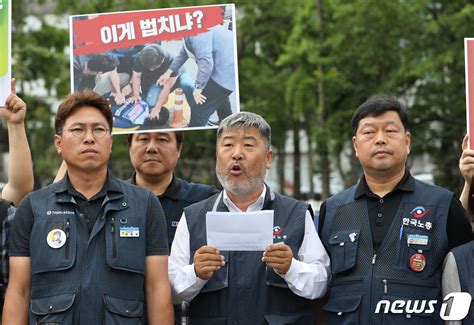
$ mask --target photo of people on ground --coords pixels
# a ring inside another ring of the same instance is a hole
[[[142,132],[146,130],[173,130],[215,128],[221,120],[233,113],[240,111],[239,107],[236,44],[235,12],[233,5],[190,7],[75,16],[70,16],[71,46],[71,69],[72,91],[91,89],[108,100],[114,114],[113,134]]]

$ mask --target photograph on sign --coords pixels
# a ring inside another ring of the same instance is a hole
[[[90,88],[108,100],[114,116],[113,134],[212,128],[216,128],[221,120],[231,114],[240,110],[239,106],[236,43],[235,11],[234,4],[203,6],[70,16],[71,65],[71,92]]]

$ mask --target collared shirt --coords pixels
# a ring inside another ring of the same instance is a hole
[[[80,211],[79,216],[81,218],[81,222],[85,222],[88,230],[90,234],[97,219],[102,209],[102,205],[106,197],[108,191],[109,185],[108,187],[109,182],[105,182],[101,190],[89,199],[77,191],[72,185],[67,174],[66,173],[67,190],[69,194],[73,197],[77,205],[77,207]],[[112,190],[117,191],[117,189],[113,186]]]
[[[161,200],[165,198],[170,199],[176,201],[179,199],[180,183],[178,178],[173,175],[172,181],[171,182],[166,189],[165,192],[160,195],[157,195],[157,198]],[[134,173],[129,181],[134,185],[139,186],[136,181],[136,173]]]
[[[383,198],[372,192],[368,186],[364,176],[357,186],[355,193],[355,199],[357,200],[365,196],[367,199],[368,214],[372,232],[374,250],[377,251],[381,244],[393,220],[404,193],[414,191],[414,178],[406,171],[404,176],[392,191],[384,196]]]
[[[313,299],[321,296],[325,294],[329,278],[329,258],[322,244],[316,231],[309,211],[307,211],[305,217],[305,231],[303,241],[298,252],[298,260],[293,258],[289,269],[287,273],[281,276],[287,283],[291,291],[297,295],[309,299]],[[176,304],[182,301],[190,301],[197,295],[207,282],[197,277],[194,270],[194,264],[189,264],[190,256],[190,242],[189,231],[184,213],[179,222],[174,242],[171,249],[171,253],[169,261],[169,277],[173,292],[173,297]],[[263,188],[262,193],[253,204],[252,203],[246,211],[257,211],[262,210],[265,197],[265,188]],[[223,202],[231,212],[237,212],[241,211],[230,199],[224,190],[223,198]]]
[[[368,186],[364,176],[362,176],[356,188],[354,196],[355,201],[366,197],[367,201],[368,214],[372,233],[373,246],[375,251],[379,248],[388,231],[397,211],[404,193],[413,192],[415,189],[415,179],[406,169],[404,176],[391,192],[382,197],[380,197],[372,192]],[[448,213],[447,233],[450,249],[455,247],[470,240],[472,235],[470,228],[469,221],[461,204],[457,198],[453,196]],[[319,217],[319,229],[320,235],[322,230],[326,213],[325,201],[321,206]]]
[[[250,205],[249,206],[245,212],[258,211],[263,210],[265,198],[266,193],[265,186],[264,186],[260,195],[255,202]],[[229,197],[226,191],[224,189],[223,194],[223,203],[226,205],[230,212],[242,212],[232,201]]]
[[[7,211],[7,217],[3,221],[1,238],[0,243],[0,252],[2,278],[1,281],[5,289],[8,283],[9,271],[9,263],[8,246],[8,242],[11,224],[15,215],[16,209],[12,204]],[[6,289],[4,292],[5,293]]]

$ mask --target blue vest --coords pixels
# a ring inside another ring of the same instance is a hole
[[[188,316],[193,324],[262,324],[266,322],[273,324],[309,324],[313,322],[313,301],[295,295],[288,287],[287,283],[270,268],[261,261],[262,252],[220,251],[225,258],[226,265],[214,274],[190,304]],[[267,186],[263,210],[274,210],[274,226],[279,228],[278,236],[274,234],[274,243],[283,241],[292,248],[294,258],[298,259],[298,252],[304,237],[306,211],[310,208],[308,204],[273,193]],[[193,258],[195,251],[206,244],[206,213],[213,210],[214,206],[217,200],[216,211],[228,211],[219,194],[184,209],[190,236],[190,264],[193,263]]]
[[[328,324],[400,324],[410,320],[415,324],[430,324],[440,322],[439,311],[441,300],[441,272],[443,260],[448,251],[448,241],[446,231],[447,217],[453,194],[447,190],[415,180],[414,192],[404,193],[397,212],[379,250],[374,253],[366,198],[354,200],[356,185],[328,199],[326,204],[327,212],[322,232],[322,241],[330,253],[331,259],[332,282],[329,289],[329,300],[324,307]],[[384,308],[380,308],[379,313],[374,313],[380,300],[387,300],[391,303],[396,300],[437,300],[435,312],[414,314],[405,312],[397,313],[385,312]]]
[[[459,278],[462,292],[468,292],[474,299],[474,241],[465,244],[457,247],[452,250],[456,263],[458,270]],[[468,314],[464,320],[463,319],[463,324],[470,325],[474,324],[474,301],[471,301],[470,309]]]
[[[208,185],[196,183],[192,183],[177,177],[172,181],[177,183],[169,186],[176,185],[178,189],[177,195],[172,194],[168,196],[168,188],[163,196],[158,198],[162,207],[166,218],[168,238],[169,248],[171,251],[171,246],[174,238],[178,223],[183,213],[183,209],[188,206],[208,198],[218,191],[213,187]],[[134,178],[132,178],[126,181],[136,185]]]
[[[82,216],[72,196],[68,193],[65,180],[51,185],[41,190],[31,193],[31,202],[34,219],[30,241],[32,280],[30,315],[30,324],[54,323],[61,324],[142,324],[145,316],[144,303],[144,281],[146,246],[146,203],[153,195],[150,191],[122,182],[109,175],[109,189],[104,201],[102,210],[90,234],[85,223],[79,220]],[[66,240],[59,244],[51,244],[51,230],[62,230]],[[135,233],[136,237],[128,237],[121,234],[127,228]]]

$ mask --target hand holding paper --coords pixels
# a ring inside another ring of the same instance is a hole
[[[213,276],[214,272],[218,270],[225,265],[224,257],[220,253],[218,249],[211,246],[202,246],[195,252],[193,260],[196,276],[203,280],[208,280]]]
[[[0,116],[4,118],[8,123],[13,124],[18,124],[23,123],[26,113],[26,105],[24,101],[16,95],[15,84],[15,79],[11,79],[11,94],[7,98],[4,106],[0,106]]]
[[[277,273],[282,274],[286,274],[290,268],[293,256],[291,248],[289,246],[282,243],[278,243],[280,244],[275,244],[268,246],[264,253],[263,252],[262,261],[268,265],[266,266],[273,268]]]

